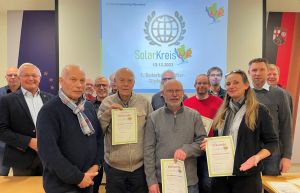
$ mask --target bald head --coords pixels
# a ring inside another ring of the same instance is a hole
[[[34,95],[37,91],[40,83],[41,77],[41,73],[38,67],[35,65],[31,63],[25,63],[21,65],[18,70],[18,74],[21,86],[23,88],[30,92]]]
[[[83,95],[85,87],[85,74],[83,70],[77,65],[72,64],[64,67],[61,73],[61,77],[59,79],[62,91],[63,91],[66,96],[75,101],[79,101],[77,100]]]
[[[6,72],[6,75],[12,73],[16,75],[17,75],[18,69],[17,67],[13,66],[12,66],[8,68]]]
[[[41,77],[41,72],[39,68],[35,65],[31,63],[24,63],[19,67],[18,71],[18,75],[19,77],[21,73],[26,70],[29,69],[32,71],[35,71],[36,74]]]
[[[5,77],[7,81],[8,86],[12,92],[16,91],[20,86],[20,82],[18,76],[18,68],[13,66],[12,66],[7,69]]]
[[[128,76],[132,77],[134,81],[134,79],[135,79],[133,71],[132,71],[128,68],[127,68],[123,67],[125,68],[121,68],[116,71],[115,75],[115,79],[117,79],[121,77],[119,76],[126,74]]]
[[[174,72],[170,70],[166,70],[168,71],[164,71],[161,76],[160,89],[162,92],[164,84],[169,80],[175,79],[176,77]]]
[[[183,86],[181,82],[175,79],[174,79],[167,81],[164,85],[164,90],[169,89],[167,88],[174,86],[172,85],[176,85],[176,87],[182,90],[183,90]]]
[[[132,95],[132,91],[135,83],[134,76],[134,74],[130,69],[126,68],[120,68],[120,69],[116,71],[115,78],[117,89],[120,96],[122,100],[127,101],[130,97]]]
[[[70,71],[72,71],[76,70],[81,71],[85,74],[81,67],[78,65],[74,64],[70,64],[68,65],[67,65],[62,69],[60,77],[65,77],[69,75],[70,75]]]

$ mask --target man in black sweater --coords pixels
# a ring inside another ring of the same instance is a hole
[[[102,163],[103,155],[103,143],[102,130],[98,121],[95,109],[91,103],[87,102],[83,95],[85,84],[85,75],[79,66],[73,65],[68,65],[63,70],[60,79],[61,88],[58,95],[42,108],[38,116],[37,125],[38,151],[44,167],[43,180],[43,184],[44,188],[47,193],[71,193],[87,192],[91,193],[93,189],[93,179],[98,173],[99,168]]]

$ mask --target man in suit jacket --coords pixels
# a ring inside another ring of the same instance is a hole
[[[39,90],[39,85],[41,77],[41,72],[36,66],[30,63],[25,63],[20,66],[18,72],[21,88],[17,91],[1,97],[0,102],[0,140],[6,143],[3,159],[3,165],[8,166],[13,168],[14,176],[21,176],[42,175],[42,166],[39,158],[37,154],[36,123],[37,115],[42,105],[50,99],[52,95]]]
[[[18,68],[14,66],[12,66],[7,69],[5,77],[7,82],[7,85],[0,88],[0,97],[9,93],[17,91],[20,87],[20,83],[19,79],[17,75]],[[0,142],[0,176],[7,176],[9,172],[10,168],[5,166],[4,167],[2,163],[3,161],[3,157],[5,146],[5,142],[4,144],[1,140]]]

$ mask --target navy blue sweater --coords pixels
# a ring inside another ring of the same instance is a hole
[[[92,187],[84,189],[79,189],[78,185],[82,180],[86,171],[94,164],[101,164],[103,159],[103,140],[102,131],[96,113],[92,104],[86,101],[84,112],[91,122],[96,132],[96,133],[90,136],[87,136],[82,133],[77,117],[70,108],[63,104],[58,96],[57,96],[42,107],[39,113],[37,121],[37,130],[38,152],[43,164],[44,169],[43,178],[43,184],[44,188],[47,193],[56,193],[72,191],[89,192]]]

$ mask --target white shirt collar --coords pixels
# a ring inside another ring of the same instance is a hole
[[[267,82],[267,80],[264,85],[260,88],[255,88],[251,82],[250,87],[257,90],[264,90],[262,89],[269,91],[270,90],[270,86]]]
[[[31,97],[32,95],[32,93],[31,92],[27,90],[22,87],[21,86],[21,90],[24,96],[28,96],[30,94]],[[40,90],[38,87],[38,89],[34,96],[36,96],[40,95]]]

